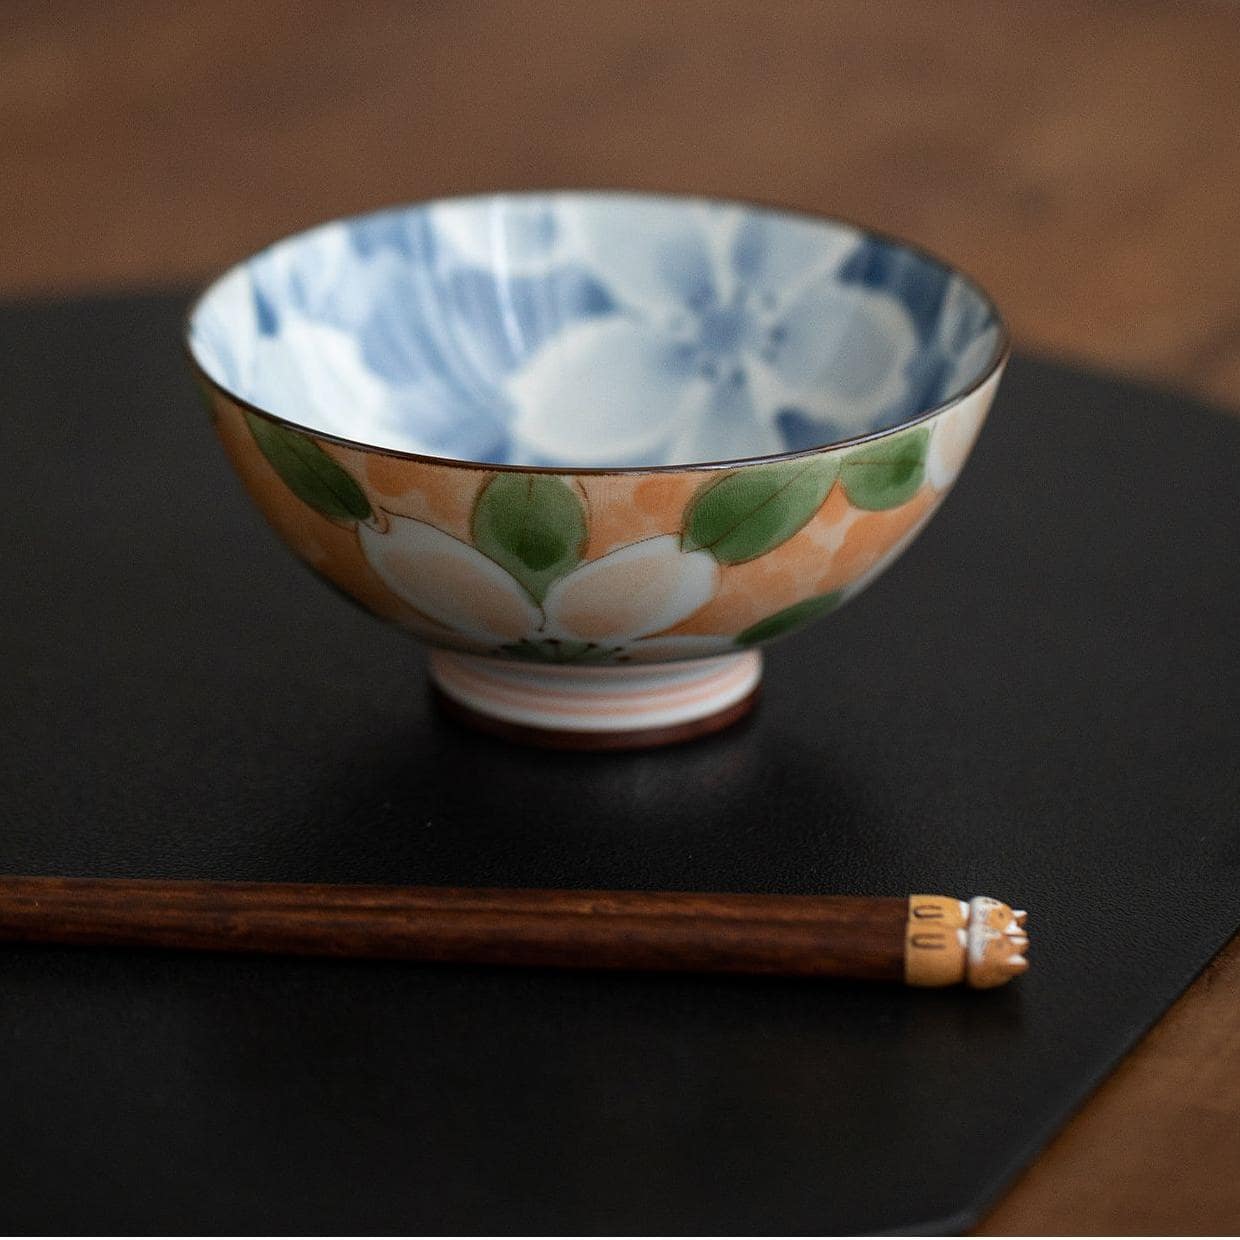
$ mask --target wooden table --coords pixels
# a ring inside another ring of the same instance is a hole
[[[0,37],[0,296],[41,296],[194,282],[266,241],[314,221],[402,200],[477,189],[604,184],[753,196],[862,219],[953,256],[998,296],[1020,346],[1147,378],[1234,407],[1240,400],[1240,15],[1232,4],[947,2],[713,0],[611,0],[201,3],[119,0],[103,5],[6,0]],[[1240,1221],[1240,941],[1221,955],[1001,1203],[982,1230],[989,1233],[1234,1232]]]

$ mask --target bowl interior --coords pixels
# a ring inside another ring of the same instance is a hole
[[[377,447],[478,462],[563,468],[614,468],[701,463],[799,451],[898,426],[972,387],[995,362],[1002,332],[992,304],[973,283],[920,252],[845,224],[758,207],[699,199],[600,193],[545,193],[446,200],[332,223],[279,242],[229,271],[209,288],[190,314],[189,343],[197,362],[214,381],[249,404],[309,429]]]

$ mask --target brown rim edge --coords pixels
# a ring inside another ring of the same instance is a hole
[[[471,193],[396,204],[363,213],[326,220],[280,238],[238,260],[214,276],[195,294],[183,318],[181,345],[193,374],[203,383],[245,411],[315,439],[356,451],[431,465],[481,471],[550,475],[563,477],[630,475],[715,471],[795,460],[875,441],[906,431],[956,406],[987,385],[1004,368],[1011,353],[1011,337],[1005,319],[987,289],[967,271],[920,244],[845,217],[798,208],[775,200],[722,197],[696,193],[598,187],[581,189],[557,188]],[[388,448],[318,430],[254,404],[214,379],[200,364],[189,341],[194,314],[220,280],[274,247],[334,224],[348,223],[416,209],[502,197],[513,198],[554,197],[559,195],[640,198],[755,208],[769,213],[854,229],[869,239],[903,249],[967,281],[988,306],[999,331],[994,350],[976,379],[955,395],[891,427],[797,451],[714,461],[625,467],[553,467],[467,460]]]
[[[457,702],[432,683],[430,689],[438,708],[448,717],[466,726],[515,743],[542,748],[583,752],[609,752],[654,748],[686,742],[718,732],[741,720],[752,711],[759,698],[761,686],[757,685],[742,699],[712,714],[680,724],[657,728],[592,732],[545,729],[510,722],[490,716]]]

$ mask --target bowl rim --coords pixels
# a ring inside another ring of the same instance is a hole
[[[721,471],[796,460],[845,449],[897,435],[958,406],[992,382],[1003,371],[1011,354],[1011,334],[1005,319],[989,290],[966,269],[920,244],[844,216],[789,205],[774,199],[723,196],[687,191],[666,191],[596,186],[583,188],[559,187],[480,191],[395,203],[372,210],[326,219],[280,237],[241,258],[211,276],[194,295],[183,317],[181,344],[195,378],[246,412],[317,440],[352,450],[431,465],[467,470],[567,477],[662,474]],[[954,395],[888,427],[795,450],[711,461],[619,466],[554,466],[489,462],[396,449],[320,430],[255,404],[210,375],[195,356],[191,338],[195,315],[220,281],[276,246],[305,236],[321,228],[437,206],[507,198],[539,198],[561,196],[626,198],[751,208],[773,215],[854,229],[866,239],[907,251],[966,281],[988,307],[998,331],[992,351],[974,379]]]

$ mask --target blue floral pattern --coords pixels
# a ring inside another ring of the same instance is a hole
[[[765,209],[703,200],[616,194],[563,193],[448,200],[327,225],[268,248],[215,283],[192,313],[190,342],[200,363],[217,382],[255,405],[317,430],[388,448],[498,464],[613,467],[691,463],[801,450],[896,425],[970,386],[992,361],[1001,334],[991,305],[970,282],[912,250],[845,225]]]

